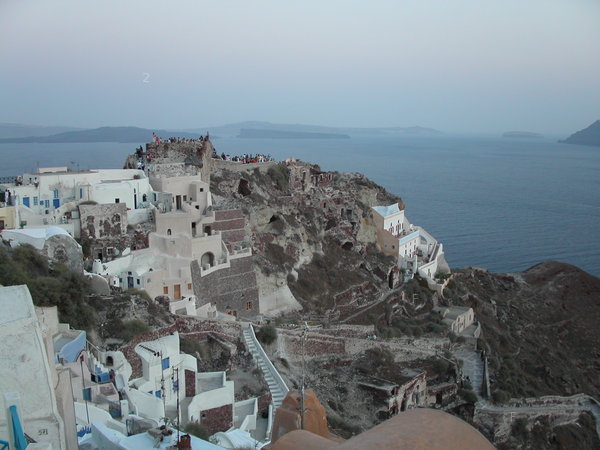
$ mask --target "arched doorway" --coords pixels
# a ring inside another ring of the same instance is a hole
[[[214,264],[214,254],[210,252],[207,252],[202,255],[201,260],[201,265],[204,269],[204,267],[208,266],[212,267]]]

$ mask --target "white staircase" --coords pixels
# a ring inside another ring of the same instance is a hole
[[[245,344],[260,368],[268,385],[272,397],[273,409],[274,413],[282,402],[289,389],[279,373],[275,368],[267,356],[255,335],[252,325],[249,324],[243,328],[243,339]]]

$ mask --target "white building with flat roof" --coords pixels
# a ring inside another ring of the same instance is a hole
[[[376,230],[377,244],[384,253],[397,257],[399,267],[405,270],[406,278],[411,278],[417,273],[424,278],[433,280],[436,274],[449,272],[449,268],[444,258],[443,245],[421,227],[411,224],[405,215],[404,210],[400,210],[398,203],[386,206],[373,206],[373,220]]]
[[[0,287],[0,388],[2,408],[0,414],[0,437],[11,437],[12,419],[9,408],[14,405],[17,411],[23,432],[39,443],[49,443],[53,449],[76,449],[77,445],[73,399],[71,391],[70,374],[58,364],[57,358],[69,358],[76,357],[82,339],[81,332],[73,332],[69,335],[66,328],[61,327],[58,323],[56,308],[40,308],[37,315],[27,286],[18,286]]]
[[[144,171],[140,169],[109,169],[78,171],[71,171],[64,167],[38,169],[38,173],[26,173],[19,177],[19,182],[1,185],[1,190],[11,192],[11,206],[15,206],[17,218],[14,222],[25,227],[36,227],[46,225],[55,225],[65,229],[74,237],[79,238],[79,220],[77,204],[86,201],[100,204],[113,203],[124,203],[130,211],[147,207],[160,196],[154,191]]]

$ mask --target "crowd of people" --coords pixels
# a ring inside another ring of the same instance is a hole
[[[249,154],[245,154],[238,156],[231,156],[228,154],[223,153],[219,156],[215,151],[212,156],[217,159],[221,159],[227,161],[239,162],[243,164],[258,163],[262,163],[272,161],[275,159],[270,156],[272,155],[256,154],[253,155]]]
[[[153,142],[158,143],[162,143],[166,142],[171,143],[200,143],[205,142],[209,140],[209,133],[207,132],[205,136],[200,136],[199,138],[195,139],[179,137],[171,137],[165,140],[161,138],[155,133],[152,134],[152,138]]]

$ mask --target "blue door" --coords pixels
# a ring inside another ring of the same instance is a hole
[[[23,197],[23,205],[29,207],[30,205],[30,198],[28,197]]]
[[[60,199],[55,199],[57,198],[53,199],[53,206],[54,208],[58,208],[60,205]]]

